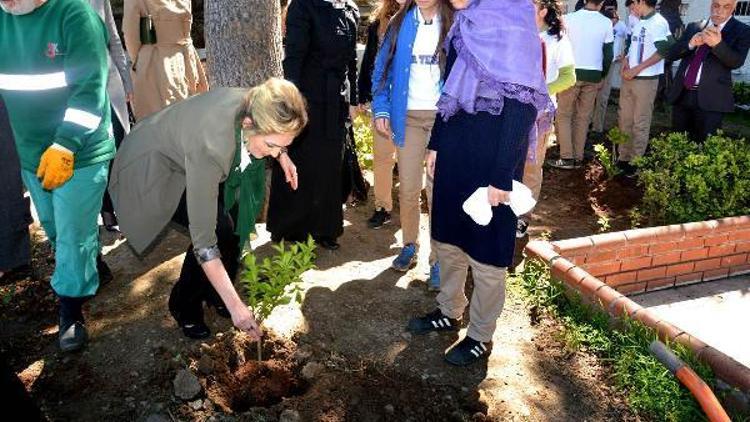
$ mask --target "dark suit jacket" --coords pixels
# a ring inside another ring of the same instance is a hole
[[[750,47],[750,27],[731,17],[722,30],[722,41],[714,47],[704,60],[698,88],[698,105],[702,110],[720,112],[732,112],[734,108],[734,100],[732,92],[732,80],[731,71],[740,68],[744,63]],[[690,50],[688,46],[690,39],[705,26],[705,21],[691,23],[685,30],[682,36],[669,51],[668,59],[672,61],[682,60],[679,67],[672,87],[666,99],[673,105],[679,98],[684,88],[683,81],[687,68],[697,49]]]

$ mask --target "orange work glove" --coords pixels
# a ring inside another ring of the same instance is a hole
[[[74,155],[70,150],[57,144],[53,144],[42,154],[36,175],[42,182],[43,189],[52,190],[58,188],[66,182],[72,177],[74,169]]]

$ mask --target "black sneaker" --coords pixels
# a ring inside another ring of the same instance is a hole
[[[88,335],[86,330],[84,317],[82,312],[82,308],[85,298],[64,297],[59,297],[59,308],[58,313],[59,317],[58,330],[58,343],[62,352],[72,352],[82,349],[86,344],[88,340]]]
[[[445,316],[438,308],[422,317],[413,318],[408,322],[407,330],[415,334],[425,334],[431,331],[457,331],[459,328],[459,320]]]
[[[377,208],[374,213],[368,221],[368,227],[373,229],[377,229],[381,227],[386,224],[390,223],[391,219],[391,214],[383,208]]]
[[[529,224],[529,223],[519,218],[517,222],[516,238],[520,239],[526,237],[528,233],[527,232]]]
[[[448,349],[443,358],[450,364],[458,366],[467,366],[483,358],[486,358],[491,352],[491,343],[483,343],[466,336],[463,340]]]
[[[548,160],[547,163],[548,166],[560,169],[570,170],[571,169],[575,169],[575,159],[564,159],[560,158],[555,160]]]

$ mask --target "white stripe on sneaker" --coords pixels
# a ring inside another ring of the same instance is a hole
[[[442,320],[438,320],[437,323],[440,326],[438,327],[444,328],[444,325]]]
[[[474,356],[478,358],[479,357],[479,353],[478,353],[474,350],[473,349],[469,351],[474,355]]]
[[[480,343],[480,345],[483,350],[483,351],[487,351],[487,350],[486,346],[482,343]]]
[[[438,326],[436,322],[436,320],[435,322],[434,320],[430,322],[433,324],[434,328],[438,328]]]
[[[443,318],[444,323],[445,321],[446,327],[450,327],[451,325],[450,320],[447,318]]]

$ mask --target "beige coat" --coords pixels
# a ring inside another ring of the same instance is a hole
[[[210,247],[216,244],[217,203],[220,183],[227,178],[236,153],[235,117],[248,91],[243,88],[216,88],[205,94],[195,96],[166,108],[150,116],[135,126],[123,141],[114,161],[110,177],[109,190],[122,231],[137,254],[144,253],[168,224],[177,208],[182,194],[186,192],[190,236],[195,249]]]
[[[193,46],[190,34],[192,19],[190,0],[124,0],[123,31],[126,48],[134,66],[134,95],[133,108],[136,119],[140,120],[170,104],[177,102],[197,93],[208,91],[208,82],[197,52]],[[156,32],[156,44],[142,44],[140,37],[140,17],[151,16]]]

